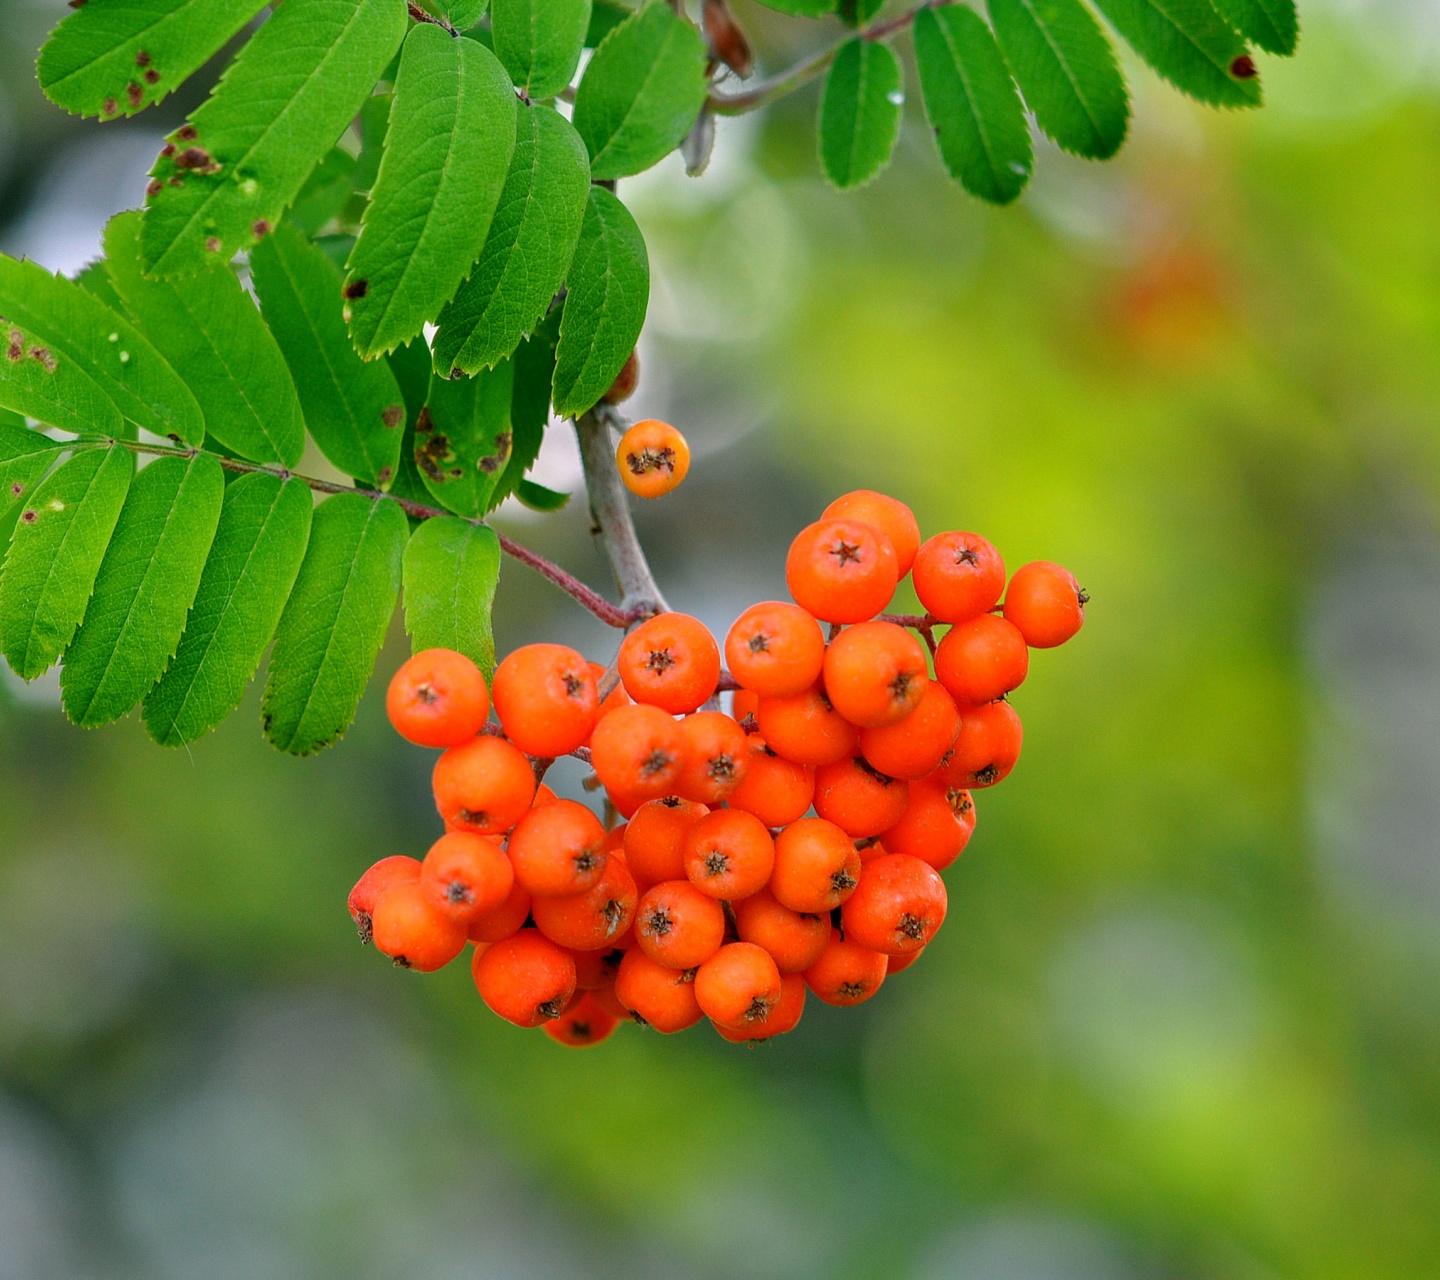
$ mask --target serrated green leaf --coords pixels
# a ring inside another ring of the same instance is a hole
[[[105,119],[132,115],[167,96],[215,54],[264,7],[265,0],[99,0],[80,6],[60,23],[40,51],[36,70],[42,89],[51,101],[71,113]]]
[[[417,24],[403,48],[384,154],[360,234],[349,260],[345,288],[352,342],[363,357],[381,354],[415,337],[453,295],[480,252],[506,177],[515,139],[516,95],[496,56],[474,41],[452,38],[434,24]]]
[[[370,95],[363,104],[359,116],[361,147],[353,180],[355,189],[360,192],[369,192],[378,176],[394,93]]]
[[[1242,35],[1261,49],[1279,56],[1291,56],[1295,51],[1299,33],[1298,17],[1294,0],[1215,0],[1215,7],[1223,18]]]
[[[758,0],[761,4],[770,9],[796,17],[819,18],[835,13],[837,9],[837,0]]]
[[[443,507],[461,516],[480,517],[489,509],[491,496],[509,460],[512,444],[511,406],[514,371],[512,362],[507,361],[473,378],[452,380],[433,375],[426,407],[417,425],[415,460],[426,488]]]
[[[491,618],[493,601],[500,571],[501,549],[492,529],[452,517],[425,520],[404,549],[403,568],[405,629],[411,638],[413,653],[432,648],[447,648],[466,654],[489,678],[496,662]]]
[[[560,492],[526,479],[519,482],[516,489],[516,496],[521,503],[531,509],[545,513],[553,512],[561,509],[567,505],[570,499],[570,494]]]
[[[431,379],[431,352],[422,337],[396,349],[386,357],[401,389],[406,412],[406,424],[395,478],[388,491],[395,497],[428,506],[432,504],[432,496],[425,486],[415,461],[416,427],[428,396]]]
[[[124,315],[124,306],[111,281],[106,261],[102,258],[89,263],[74,277],[75,283],[92,294],[118,313]]]
[[[543,443],[550,412],[550,393],[554,374],[559,325],[563,312],[557,309],[548,316],[533,335],[518,347],[511,360],[515,370],[511,404],[512,448],[510,458],[488,503],[492,510],[513,493],[517,492],[526,474],[536,462]]]
[[[987,0],[990,19],[1009,67],[1041,129],[1063,149],[1088,158],[1107,159],[1117,151],[1125,138],[1129,115],[1128,95],[1111,46],[1094,18],[1079,0]]]
[[[241,476],[226,486],[218,524],[174,658],[144,701],[143,713],[147,731],[159,745],[178,746],[193,742],[235,710],[272,637],[305,555],[312,517],[312,494],[304,482],[255,473]]]
[[[903,76],[898,58],[887,45],[856,36],[841,46],[825,79],[819,106],[818,144],[821,167],[827,179],[839,189],[856,188],[872,180],[888,163],[898,136],[903,107]]]
[[[98,571],[125,498],[133,470],[133,457],[122,447],[84,451],[71,458],[39,485],[27,502],[14,531],[0,579],[0,648],[14,672],[29,681],[44,673],[64,651],[83,616]]]
[[[563,283],[578,241],[589,189],[588,156],[577,132],[558,112],[532,106],[519,114],[515,148],[508,176],[479,259],[454,298],[441,313],[434,345],[435,369],[445,373],[457,369],[472,375],[509,356],[523,335],[533,331]]]
[[[947,169],[970,193],[998,205],[1016,199],[1027,181],[1032,165],[1032,146],[1020,99],[991,31],[976,12],[959,4],[921,10],[914,21],[914,46],[925,111]]]
[[[162,675],[179,642],[217,526],[225,488],[223,469],[216,458],[202,453],[192,458],[161,457],[138,472],[131,484],[95,580],[93,592],[81,624],[66,651],[61,673],[62,705],[72,722],[90,728],[118,720],[136,705]]]
[[[652,0],[641,10],[617,26],[597,47],[577,90],[573,120],[590,153],[593,179],[617,179],[650,168],[678,145],[693,124],[707,94],[705,44],[694,26],[676,14],[664,0]]]
[[[437,15],[445,18],[457,29],[463,31],[476,25],[484,14],[488,0],[432,0],[432,8]]]
[[[0,514],[6,513],[23,499],[55,463],[66,446],[24,426],[24,419],[12,420],[7,411],[0,411]]]
[[[592,0],[590,19],[585,37],[585,47],[595,49],[609,33],[632,15],[632,9],[613,0]]]
[[[576,71],[591,17],[591,0],[493,0],[491,7],[491,27],[496,53],[516,86],[532,99],[554,97],[569,85]]]
[[[111,278],[129,314],[142,324],[171,367],[185,376],[200,402],[207,433],[241,458],[292,467],[299,462],[304,446],[304,423],[294,383],[278,345],[233,271],[223,264],[175,281],[143,276],[140,255],[140,213],[130,212],[113,217],[105,232],[105,244]]]
[[[253,250],[249,262],[263,315],[289,364],[307,428],[326,458],[342,471],[368,484],[385,489],[394,477],[405,421],[402,395],[386,361],[365,362],[355,353],[344,324],[341,275],[327,254],[294,229],[282,224]]]
[[[557,415],[575,417],[592,407],[609,389],[634,348],[644,322],[649,297],[649,265],[644,240],[630,213],[614,194],[600,187],[591,187],[579,241],[567,280],[567,297],[561,319],[552,398]]]
[[[1219,16],[1209,0],[1095,0],[1100,11],[1152,69],[1188,95],[1212,105],[1232,107],[1259,106],[1261,99],[1260,83],[1254,74],[1253,63],[1241,63],[1251,71],[1248,77],[1235,77],[1229,67],[1247,52],[1243,39]]]
[[[354,190],[357,159],[348,152],[338,147],[331,149],[310,174],[287,214],[287,221],[308,235],[314,236],[329,222],[339,215],[351,198]]]
[[[119,436],[123,431],[117,417],[160,436],[197,446],[204,440],[204,421],[199,404],[183,381],[135,326],[90,291],[31,262],[0,255],[0,327],[7,344],[0,362],[0,388],[10,381],[20,390],[0,392],[0,402],[62,429]],[[68,419],[60,423],[22,402],[28,395],[37,405],[53,398],[53,412]]]
[[[252,245],[273,226],[300,191],[310,171],[350,123],[403,38],[407,24],[405,0],[285,0],[238,55],[210,97],[176,133],[154,167],[141,240],[147,273],[182,275],[231,258],[236,251]]]
[[[396,605],[401,581],[402,555],[410,533],[404,513],[394,501],[345,493],[326,500],[316,509],[305,558],[278,627],[262,706],[265,734],[278,749],[300,755],[318,751],[342,735],[352,721]]]

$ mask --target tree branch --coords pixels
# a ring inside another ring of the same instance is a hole
[[[414,0],[407,0],[408,15],[414,20],[439,26],[445,30],[453,37],[460,35],[457,29],[446,20],[431,14],[423,8]]]

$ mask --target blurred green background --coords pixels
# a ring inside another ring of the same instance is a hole
[[[984,210],[945,180],[913,99],[895,166],[860,195],[836,196],[816,176],[812,88],[760,120],[723,121],[713,170],[695,183],[672,160],[625,189],[649,237],[656,276],[636,412],[670,417],[691,437],[698,459],[682,492],[639,513],[671,602],[723,630],[746,603],[783,594],[783,548],[835,492],[869,484],[911,501],[928,533],[958,526],[990,535],[1011,565],[1049,557],[1073,567],[1095,601],[1078,640],[1037,658],[1015,701],[1026,723],[1025,758],[1005,786],[980,796],[977,836],[950,873],[950,922],[919,964],[854,1011],[811,1005],[796,1034],[750,1052],[699,1028],[674,1039],[625,1028],[597,1051],[573,1053],[487,1015],[462,964],[427,979],[393,970],[356,944],[342,901],[355,875],[376,856],[422,851],[437,832],[423,754],[389,732],[378,693],[405,651],[397,624],[358,722],[341,746],[310,762],[279,757],[262,744],[254,704],[188,752],[162,752],[134,721],[93,733],[65,724],[51,682],[0,684],[0,1279],[447,1280],[451,1277],[913,1277],[917,1280],[1377,1279],[1440,1276],[1440,10],[1430,0],[1313,0],[1294,63],[1262,62],[1269,106],[1244,116],[1201,112],[1131,63],[1136,123],[1118,162],[1087,166],[1042,145],[1035,181],[1019,208]],[[0,249],[72,271],[94,254],[103,218],[140,200],[149,159],[195,96],[102,130],[45,105],[29,67],[61,0],[6,0],[0,8]],[[506,564],[497,614],[501,647],[560,638],[608,661],[615,639],[521,567]],[[605,574],[575,503],[555,518],[505,510],[507,529],[600,584]],[[824,33],[742,8],[771,69]],[[552,427],[540,478],[577,486],[574,445]]]

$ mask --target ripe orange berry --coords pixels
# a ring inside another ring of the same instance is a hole
[[[377,950],[391,958],[398,967],[430,972],[445,966],[461,952],[466,940],[466,927],[436,910],[423,890],[418,876],[393,882],[376,900],[372,914],[372,937]]]
[[[670,880],[685,879],[684,837],[710,810],[704,805],[672,795],[640,805],[624,831],[624,852],[633,875],[651,885]]]
[[[482,674],[469,658],[453,650],[439,648],[422,651],[405,662],[393,676],[387,691],[387,714],[396,731],[409,741],[421,746],[444,748],[462,744],[477,736],[489,715],[490,699]]]
[[[733,1028],[753,1027],[764,1023],[779,1000],[781,992],[781,978],[774,961],[761,947],[745,942],[734,942],[723,946],[698,968],[694,982],[696,999],[702,1011],[717,1025]]]
[[[888,957],[851,940],[843,939],[838,931],[832,928],[830,940],[819,959],[803,976],[807,986],[822,1001],[835,1006],[849,1006],[861,1003],[874,995],[884,981],[888,967]]]
[[[532,904],[532,915],[537,927],[546,937],[564,947],[578,951],[613,949],[623,937],[634,919],[638,896],[635,882],[621,859],[615,858],[609,861],[600,880],[586,892],[568,897],[536,897]]]
[[[1080,630],[1088,597],[1069,571],[1051,562],[1040,561],[1024,565],[1012,577],[1005,593],[1003,616],[1018,628],[1030,648],[1049,648],[1063,644]]]
[[[911,784],[908,808],[897,823],[882,834],[883,849],[889,852],[917,857],[939,871],[952,864],[965,848],[973,832],[975,821],[974,805],[969,792],[946,784],[938,773]]]
[[[847,519],[869,524],[879,529],[889,538],[896,553],[898,577],[902,579],[909,573],[921,541],[919,525],[911,509],[905,504],[890,496],[872,490],[857,490],[838,497],[825,508],[821,519]]]
[[[907,717],[921,702],[928,680],[929,666],[924,649],[918,640],[901,626],[887,622],[871,620],[845,629],[830,644],[825,655],[823,673],[825,692],[836,711],[853,724],[864,729],[895,724]]]
[[[900,820],[908,804],[909,783],[877,772],[863,757],[854,757],[816,768],[814,806],[818,816],[836,825],[852,838],[877,836]]]
[[[920,957],[926,948],[922,946],[900,956],[889,956],[887,967],[887,977],[903,971],[913,965]]]
[[[895,724],[865,729],[860,736],[860,753],[878,771],[891,777],[913,780],[925,777],[936,768],[952,746],[960,730],[961,716],[952,697],[937,681],[927,680],[920,702],[912,713]]]
[[[536,786],[533,768],[525,755],[504,739],[483,735],[444,752],[436,762],[432,779],[436,807],[449,828],[483,834],[500,834],[511,829],[531,805]]]
[[[600,715],[602,716],[619,706],[632,704],[633,700],[618,679],[611,690],[603,699],[600,706]],[[608,670],[598,663],[588,661],[587,665],[598,689],[603,682]]]
[[[530,895],[519,882],[512,884],[510,892],[502,903],[491,909],[476,916],[469,922],[467,936],[470,941],[482,945],[496,942],[517,932],[524,924],[530,913],[532,900]]]
[[[845,936],[862,946],[887,955],[902,955],[926,945],[944,922],[948,897],[939,873],[925,861],[903,854],[892,853],[866,864],[856,890],[841,908]]]
[[[759,695],[749,690],[741,689],[733,692],[731,696],[731,715],[747,733],[754,732],[758,726],[758,713]],[[755,724],[746,724],[747,718],[754,719]]]
[[[532,801],[531,808],[537,808],[558,798],[555,793],[549,786],[542,783],[536,787]]]
[[[770,954],[782,975],[800,973],[814,964],[828,942],[831,928],[829,917],[824,914],[796,912],[783,905],[767,890],[762,890],[734,904],[736,927],[740,940],[760,946]]]
[[[589,992],[613,984],[624,950],[617,948],[612,949],[576,950],[571,949],[571,955],[576,965],[577,979],[576,983],[577,991]]]
[[[403,855],[395,855],[381,859],[368,868],[352,888],[347,900],[347,907],[357,928],[362,944],[367,944],[371,941],[373,907],[382,893],[393,884],[405,880],[418,878],[421,868],[419,860]]]
[[[549,804],[529,810],[517,824],[510,838],[508,848],[516,879],[535,897],[557,897],[584,893],[599,881],[605,869],[607,832],[598,817],[581,803],[558,798]]]
[[[659,964],[640,948],[634,948],[627,952],[620,965],[615,984],[615,995],[620,1004],[652,1028],[664,1034],[671,1034],[683,1030],[699,1021],[703,1014],[695,997],[693,968],[681,971]]]
[[[951,628],[938,646],[935,661],[936,677],[962,708],[994,701],[1020,685],[1028,672],[1028,650],[1023,637],[1013,624],[991,614],[983,614]]]
[[[782,827],[804,816],[811,806],[814,790],[814,771],[811,767],[794,763],[781,757],[756,735],[749,738],[750,763],[744,779],[728,798],[729,807],[751,813],[768,828]]]
[[[717,711],[698,711],[679,722],[686,740],[686,763],[676,786],[677,793],[688,799],[707,804],[716,804],[730,796],[743,780],[750,764],[751,755],[746,734],[732,717]]]
[[[620,797],[629,797],[637,804],[672,793],[685,764],[685,736],[678,723],[657,707],[640,704],[618,707],[601,719],[591,738],[592,765],[601,782],[622,811]]]
[[[614,980],[612,982],[589,993],[589,997],[598,1008],[614,1017],[617,1021],[628,1020],[631,1016],[631,1011],[617,998]],[[617,962],[617,981],[618,979],[618,965],[629,952],[623,952]]]
[[[861,861],[850,836],[833,823],[820,818],[802,818],[782,831],[775,841],[775,863],[769,887],[772,894],[781,904],[796,912],[822,914],[841,904],[857,886],[861,870]]]
[[[799,694],[815,683],[820,674],[825,654],[824,634],[814,617],[796,605],[782,602],[764,602],[748,608],[732,626],[725,640],[725,657],[731,674],[746,689],[765,696],[782,697]],[[744,718],[737,705],[736,719]]]
[[[618,660],[620,676],[628,693],[639,703],[651,704],[675,715],[693,712],[714,693],[720,676],[720,653],[714,638],[699,620],[679,612],[654,616],[631,632],[621,644]]]
[[[944,622],[959,623],[987,612],[996,604],[1005,585],[1005,568],[999,553],[990,542],[976,534],[964,532],[946,532],[932,537],[919,548],[912,569],[913,582],[919,599],[929,613]]]
[[[800,974],[781,974],[781,997],[771,1009],[767,1018],[762,1022],[734,1029],[714,1023],[717,1032],[727,1041],[738,1043],[763,1041],[793,1030],[800,1020],[804,1010],[806,990],[805,981]]]
[[[543,1023],[543,1030],[554,1040],[569,1047],[584,1048],[600,1043],[612,1034],[618,1023],[617,1017],[600,1007],[591,996],[587,995],[574,1002],[560,1017]]]
[[[617,465],[626,488],[640,497],[650,499],[658,498],[672,491],[684,480],[690,466],[690,449],[683,435],[673,426],[657,420],[642,420],[630,427],[621,438],[616,453]]]
[[[793,541],[786,560],[787,585],[796,603],[816,617],[834,623],[854,623],[867,620],[884,610],[894,593],[899,576],[895,550],[888,537],[873,525],[850,520],[826,519],[806,527]]]
[[[693,885],[712,897],[733,902],[760,891],[769,880],[774,864],[774,843],[765,825],[753,815],[737,809],[720,809],[711,813],[690,829],[684,840],[684,871]]]
[[[786,698],[761,697],[757,717],[761,735],[777,754],[797,764],[817,766],[852,755],[858,747],[859,731],[834,708],[819,684],[802,693]]]
[[[487,1006],[499,1016],[521,1027],[533,1027],[560,1017],[574,995],[576,976],[574,961],[566,951],[531,928],[524,929],[477,952],[472,959],[472,975],[478,991]]]
[[[1023,730],[1020,718],[1008,701],[1002,700],[964,709],[960,733],[938,772],[948,786],[964,788],[982,788],[994,785],[1008,776],[1018,759],[1023,743]]]
[[[725,930],[725,915],[719,901],[703,893],[687,880],[662,882],[651,887],[640,900],[636,912],[635,938],[640,948],[655,961],[669,968],[682,970],[694,968],[713,955],[722,943]]]
[[[445,834],[431,847],[422,863],[420,882],[422,891],[435,910],[466,928],[477,915],[493,910],[505,901],[513,888],[514,876],[510,861],[495,840],[466,832]]]
[[[522,753],[545,760],[565,755],[585,744],[599,719],[600,705],[595,679],[586,660],[573,649],[557,644],[530,644],[512,652],[496,668],[493,683],[494,708],[507,737]]]

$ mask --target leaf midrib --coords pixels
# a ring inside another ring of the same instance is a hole
[[[662,41],[641,81],[640,85],[605,144],[592,159],[592,169],[597,166],[612,148],[616,139],[620,137],[658,70],[673,39],[681,34],[679,28],[671,27],[666,32]]]
[[[941,34],[955,70],[973,122],[980,140],[986,163],[991,172],[991,179],[998,193],[1004,191],[997,162],[982,113],[978,110],[976,97],[971,89],[969,78],[948,24],[937,17],[934,24]]]
[[[180,6],[162,14],[156,20],[107,49],[104,53],[84,64],[57,80],[51,81],[45,88],[57,89],[72,79],[89,71],[105,59],[113,57],[131,41],[142,39],[154,30],[180,18],[202,0],[181,0]]]
[[[1051,36],[1047,25],[1040,20],[1032,0],[1016,0],[1030,18],[1041,35],[1069,85],[1074,96],[1088,120],[1097,141],[1103,143],[1105,136],[1099,121],[1093,112],[1086,97],[1081,91],[1079,81],[1072,71],[1069,63]]]

